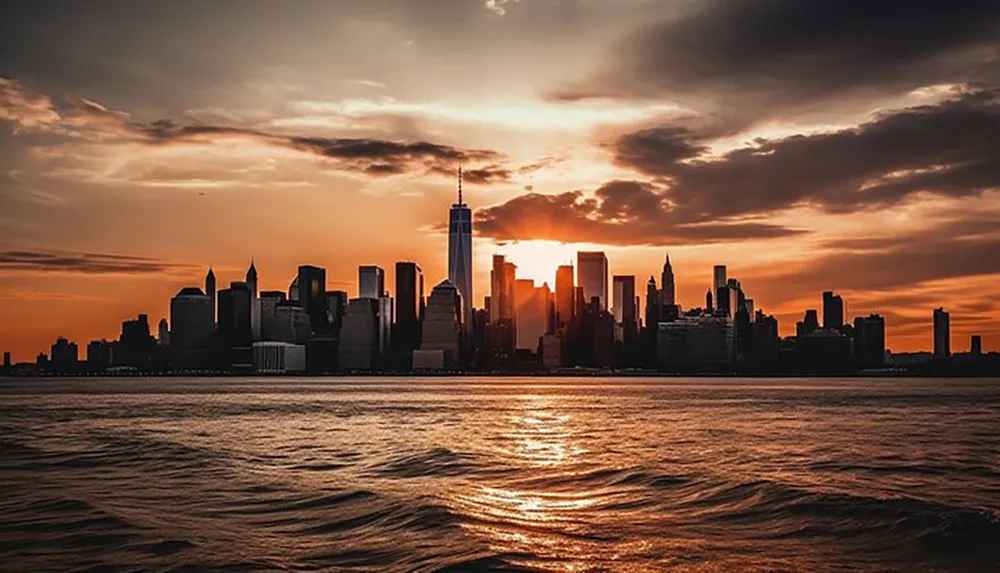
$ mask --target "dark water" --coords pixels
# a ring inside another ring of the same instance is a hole
[[[141,380],[0,381],[0,569],[16,571],[79,570],[567,571],[1000,571],[1000,380],[602,380],[146,379]]]

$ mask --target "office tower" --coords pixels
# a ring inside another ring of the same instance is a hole
[[[59,337],[51,347],[49,367],[56,372],[68,372],[76,369],[78,360],[78,345],[63,337]]]
[[[327,321],[326,288],[326,276],[324,268],[306,265],[298,267],[297,286],[298,304],[308,313],[313,333],[322,335],[328,333],[329,325]]]
[[[461,351],[460,336],[462,331],[460,317],[464,304],[461,300],[460,292],[449,280],[445,280],[433,288],[427,303],[423,328],[423,335],[420,349],[423,354],[439,353],[441,364],[445,366],[455,366],[461,359]]]
[[[168,322],[165,318],[161,318],[158,324],[158,346],[170,346],[170,339]]]
[[[269,332],[269,340],[274,341],[300,345],[307,344],[310,339],[312,331],[312,322],[308,313],[295,301],[279,301],[276,306],[273,326],[268,328]]]
[[[635,276],[622,276],[620,275],[613,278],[614,292],[614,313],[615,321],[627,331],[637,329],[637,322],[638,318],[637,314],[635,288]]]
[[[262,328],[260,302],[258,295],[258,276],[253,259],[245,277],[250,296],[250,313],[252,341],[258,341],[262,340]]]
[[[844,306],[842,297],[833,293],[832,291],[827,291],[823,293],[823,328],[835,330],[840,330],[844,324]]]
[[[982,340],[981,335],[976,334],[971,336],[970,347],[970,355],[977,358],[982,356]]]
[[[754,301],[754,299],[747,298],[744,301],[743,307],[746,311],[750,319],[750,322],[754,322],[756,318],[756,311]]]
[[[378,362],[378,300],[369,298],[357,298],[350,300],[347,306],[341,330],[338,352],[338,365],[341,370],[370,370],[376,367]]]
[[[735,359],[735,333],[734,322],[727,317],[702,315],[691,317],[680,317],[674,321],[661,323],[658,327],[657,348],[657,364],[660,371],[673,372],[706,371],[729,371]]]
[[[330,327],[330,334],[337,335],[340,331],[349,300],[347,292],[338,290],[336,291],[326,291],[326,297],[328,320]]]
[[[290,284],[288,290],[288,296],[287,300],[295,302],[299,302],[299,278],[297,274],[296,276]]]
[[[378,354],[380,365],[385,366],[388,361],[392,346],[392,340],[391,336],[392,328],[393,305],[394,299],[386,295],[377,298],[378,326]]]
[[[114,354],[114,365],[128,366],[140,368],[147,366],[152,359],[156,349],[156,340],[151,334],[147,315],[139,314],[135,320],[127,320],[122,322],[122,330]]]
[[[659,312],[660,308],[658,301],[659,293],[654,276],[650,276],[647,286],[645,312],[645,324],[646,328],[655,328],[660,320]]]
[[[778,371],[780,352],[780,339],[778,322],[776,318],[757,310],[754,315],[751,327],[752,352],[750,366],[754,372],[763,373],[772,373]]]
[[[855,363],[858,369],[875,369],[885,367],[885,322],[883,317],[874,313],[867,317],[856,317],[854,321],[854,330],[853,335]]]
[[[113,347],[113,343],[106,340],[94,341],[88,342],[87,349],[86,367],[88,371],[98,373],[104,371],[112,365]]]
[[[705,309],[708,314],[712,314],[714,312],[713,303],[713,292],[710,288],[706,294],[706,305]]]
[[[571,265],[563,265],[558,267],[556,272],[555,287],[557,326],[562,327],[567,327],[573,322],[574,316],[574,292],[575,288],[574,279],[574,267]]]
[[[513,320],[515,315],[514,292],[514,286],[516,279],[516,265],[505,261],[504,255],[493,255],[493,268],[491,272],[491,292],[490,301],[491,307],[490,312],[492,321],[497,322],[501,320]]]
[[[377,266],[371,265],[359,266],[359,298],[363,298],[378,299],[386,294],[385,285],[384,270]]]
[[[170,350],[172,368],[181,369],[207,367],[214,326],[214,312],[211,298],[196,287],[187,287],[182,289],[171,299],[170,306],[171,345]]]
[[[473,293],[472,239],[473,235],[473,215],[471,209],[464,203],[462,193],[462,172],[460,167],[458,179],[458,200],[450,209],[449,218],[448,279],[457,289],[463,302],[463,315],[461,319],[463,323],[471,319],[472,315]]]
[[[661,276],[661,306],[672,306],[676,304],[675,291],[675,278],[668,254],[667,253]]]
[[[536,287],[533,280],[527,279],[516,280],[514,291],[516,326],[516,348],[534,353],[538,352],[540,341],[543,335],[552,331],[552,294],[547,284]]]
[[[578,284],[582,287],[586,305],[595,297],[599,298],[601,309],[607,311],[609,302],[608,283],[608,275],[609,269],[608,260],[604,252],[578,252]]]
[[[251,311],[252,303],[249,286],[244,282],[231,282],[229,288],[218,291],[217,295],[218,303],[218,337],[221,347],[221,366],[226,368],[247,369],[252,368],[252,347],[253,343],[252,332]]]
[[[713,292],[727,285],[727,267],[724,265],[716,265],[713,270],[714,281],[713,284]]]
[[[741,307],[743,296],[742,290],[739,281],[734,278],[729,278],[723,286],[717,289],[716,298],[715,302],[718,314],[731,318],[735,318]]]
[[[411,358],[412,351],[419,348],[420,338],[420,316],[424,293],[424,280],[421,267],[417,264],[412,262],[396,262],[395,267],[395,283],[396,307],[394,328],[392,337],[396,356]]]
[[[8,350],[3,353],[3,367],[5,371],[9,371],[12,365],[11,362],[11,354]]]
[[[216,320],[217,293],[216,288],[216,278],[213,269],[210,267],[205,279],[205,289],[204,293],[209,299],[211,304],[213,328]]]
[[[797,324],[797,336],[801,336],[811,334],[820,329],[817,310],[811,309],[805,312],[804,320],[798,323]]]
[[[262,291],[259,295],[260,312],[261,322],[261,340],[268,341],[275,341],[274,337],[276,330],[277,310],[279,303],[286,301],[286,294],[282,291]]]
[[[934,309],[933,322],[934,357],[938,359],[946,359],[951,356],[950,345],[950,314],[942,308]]]

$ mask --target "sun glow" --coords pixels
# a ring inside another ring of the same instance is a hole
[[[496,249],[496,254],[504,255],[508,261],[517,265],[517,279],[533,279],[538,286],[547,282],[551,289],[555,287],[555,276],[557,268],[561,265],[576,265],[577,251],[601,250],[600,246],[590,249],[587,245],[562,243],[551,241],[521,241],[504,244]]]

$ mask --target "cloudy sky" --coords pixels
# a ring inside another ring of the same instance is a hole
[[[432,285],[446,276],[445,222],[459,164],[466,168],[466,198],[476,212],[476,306],[487,292],[489,256],[507,253],[523,276],[552,283],[555,269],[582,248],[605,248],[614,274],[657,275],[666,251],[674,263],[682,305],[700,306],[715,264],[726,264],[758,306],[778,316],[784,333],[830,289],[844,294],[849,316],[878,312],[887,317],[889,346],[898,352],[930,348],[932,308],[952,310],[953,349],[966,350],[970,333],[982,333],[988,349],[1000,347],[1000,5],[996,0],[905,1],[817,0],[302,0],[41,1],[0,1],[0,27],[0,347],[27,361],[62,334],[80,342],[117,336],[122,319],[146,312],[154,323],[168,313],[169,298],[182,286],[199,283],[210,264],[222,283],[239,279],[254,256],[265,289],[285,289],[300,263],[326,266],[330,288],[356,292],[357,265],[378,264],[390,271],[395,260],[417,260]]]

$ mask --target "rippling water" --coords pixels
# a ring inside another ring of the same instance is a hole
[[[0,569],[23,571],[81,569],[120,570],[537,571],[794,571],[885,570],[1000,571],[1000,380],[481,379],[183,379],[0,381]]]

